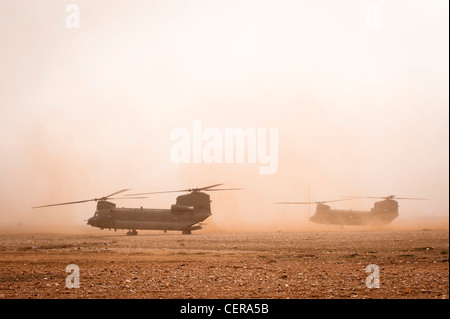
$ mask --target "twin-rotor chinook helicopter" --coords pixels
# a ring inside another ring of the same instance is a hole
[[[92,201],[97,201],[97,208],[93,217],[87,219],[87,224],[96,227],[103,229],[128,229],[127,235],[137,235],[137,230],[166,230],[182,231],[182,234],[190,234],[194,230],[202,229],[202,222],[211,215],[210,196],[202,191],[212,191],[237,190],[237,188],[227,189],[221,189],[213,188],[224,184],[217,184],[205,187],[180,190],[134,194],[124,195],[130,197],[118,198],[111,198],[113,196],[126,191],[130,189],[124,189],[103,197],[78,201],[32,207],[37,208],[82,203]],[[170,209],[127,208],[117,208],[115,204],[109,201],[115,199],[128,199],[147,198],[145,197],[131,197],[135,196],[168,193],[174,192],[189,192],[189,194],[181,195],[176,198],[176,204],[172,205]]]
[[[394,195],[383,197],[373,197],[369,196],[365,197],[353,197],[341,199],[325,201],[305,202],[279,202],[276,204],[317,204],[316,210],[314,215],[310,217],[310,221],[321,224],[334,225],[371,226],[381,226],[391,223],[398,215],[398,202],[393,199],[422,200],[428,200],[424,198],[413,198],[397,197]],[[330,209],[332,208],[324,203],[348,200],[359,199],[362,198],[369,198],[384,199],[381,201],[375,202],[374,207],[369,211],[346,210]]]
[[[211,191],[240,190],[240,188],[219,189],[214,188],[224,184],[217,184],[204,187],[171,191],[130,194],[123,198],[111,198],[130,189],[124,189],[103,197],[78,201],[32,207],[37,208],[82,203],[92,201],[97,201],[97,208],[93,217],[87,220],[86,224],[103,229],[128,229],[127,235],[137,235],[137,230],[163,230],[182,231],[182,234],[190,234],[194,230],[198,230],[203,228],[202,222],[211,215],[210,196],[203,191]],[[280,202],[276,204],[317,204],[316,212],[309,220],[320,224],[334,225],[383,226],[393,221],[398,215],[398,202],[393,199],[422,200],[426,198],[408,198],[391,195],[384,197],[353,197],[334,200],[309,202]],[[168,193],[186,192],[190,193],[176,197],[176,204],[171,205],[171,209],[127,208],[117,208],[115,204],[109,201],[116,199],[136,199],[148,197],[132,197],[135,196]],[[325,203],[357,199],[361,198],[379,198],[384,199],[375,203],[373,208],[369,211],[345,210],[332,209]]]

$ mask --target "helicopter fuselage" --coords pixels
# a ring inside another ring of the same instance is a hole
[[[327,205],[320,203],[317,206],[316,213],[309,219],[313,222],[323,224],[347,225],[366,226],[381,226],[391,223],[398,215],[398,201],[387,199],[375,203],[374,207],[369,211],[344,210],[332,209]]]
[[[88,219],[88,225],[101,228],[114,229],[136,229],[149,230],[178,230],[182,231],[186,229],[192,229],[194,225],[203,221],[212,214],[211,213],[188,211],[183,212],[181,211],[176,213],[169,209],[157,209],[135,208],[113,208],[115,209],[101,210],[96,210],[94,216]],[[201,229],[200,225],[199,227],[194,229]]]
[[[201,222],[202,222],[211,215],[209,195],[199,192],[195,192],[190,194],[178,196],[176,204],[169,209],[129,208],[117,208],[115,204],[106,200],[97,202],[97,209],[93,217],[89,218],[86,224],[103,229],[124,229],[133,230],[135,235],[137,230],[146,230],[181,231],[185,234],[189,234],[193,230],[197,230],[202,228]]]

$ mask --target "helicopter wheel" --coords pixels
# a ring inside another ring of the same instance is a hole
[[[184,235],[190,235],[191,234],[191,230],[189,229],[185,230],[183,230],[182,233]]]
[[[127,236],[134,236],[138,234],[136,230],[130,230],[127,232]]]

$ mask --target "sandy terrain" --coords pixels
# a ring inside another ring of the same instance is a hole
[[[426,298],[449,299],[449,230],[420,230],[414,231],[361,231],[245,233],[211,233],[197,232],[189,236],[173,233],[141,232],[139,236],[126,236],[121,232],[100,232],[89,234],[72,234],[0,232],[0,299],[35,298],[189,298],[278,298],[282,299],[323,298]],[[80,271],[80,288],[66,288],[66,267],[70,264],[76,264]],[[380,272],[380,288],[366,288],[366,267],[371,264],[378,265]]]

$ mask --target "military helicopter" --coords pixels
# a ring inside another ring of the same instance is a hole
[[[381,226],[386,225],[393,221],[398,215],[398,202],[394,198],[398,200],[428,200],[425,198],[414,198],[396,197],[396,194],[383,197],[374,197],[370,196],[364,197],[353,197],[342,199],[325,201],[305,202],[279,202],[276,204],[317,204],[315,214],[310,217],[310,221],[321,224],[347,225],[366,226]],[[369,198],[384,199],[381,201],[375,202],[374,207],[369,211],[345,210],[331,209],[331,207],[325,203],[349,200],[359,199],[362,198]]]
[[[130,194],[123,198],[111,198],[115,195],[130,190],[124,189],[103,197],[78,201],[38,206],[31,208],[39,208],[96,201],[97,207],[94,216],[87,220],[87,224],[102,229],[128,229],[127,236],[138,235],[137,230],[162,230],[165,232],[169,230],[178,231],[182,231],[182,234],[191,234],[191,231],[202,229],[203,225],[202,222],[211,215],[210,196],[202,191],[210,191],[239,190],[235,188],[231,189],[219,189],[213,188],[224,184],[217,184],[199,188],[170,191],[157,192],[134,194]],[[181,195],[176,198],[176,204],[171,205],[170,209],[126,208],[117,208],[115,204],[109,201],[115,199],[130,199],[147,198],[145,197],[131,197],[138,195],[144,195],[168,193],[173,192],[189,192],[189,194]]]

